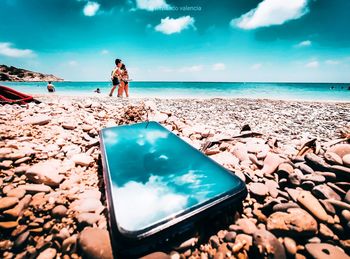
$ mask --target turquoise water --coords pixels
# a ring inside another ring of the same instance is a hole
[[[112,189],[113,205],[118,225],[121,230],[135,232],[153,226],[162,221],[171,219],[175,216],[196,206],[206,203],[212,199],[230,191],[237,193],[245,187],[243,182],[207,157],[155,122],[135,124],[131,126],[124,126],[102,129],[102,136],[104,148]]]
[[[346,89],[350,87],[350,83],[345,84],[325,83],[259,83],[221,82],[211,83],[213,82],[130,82],[130,96],[133,97],[185,98],[212,98],[216,97],[239,98],[284,99],[298,100],[331,101],[350,101],[350,90]],[[57,92],[54,94],[69,95],[94,95],[93,91],[97,88],[101,88],[101,95],[107,95],[111,87],[111,82],[55,82]],[[17,90],[32,94],[47,94],[46,83],[12,82],[2,82],[1,85],[10,86]]]

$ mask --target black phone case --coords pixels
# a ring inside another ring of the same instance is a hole
[[[163,221],[156,225],[139,232],[128,232],[120,229],[116,220],[113,200],[111,190],[111,185],[109,174],[109,169],[107,166],[105,149],[101,132],[100,133],[100,142],[103,171],[103,175],[105,186],[106,198],[108,210],[108,217],[113,253],[117,258],[137,258],[153,251],[166,250],[183,238],[190,236],[213,218],[220,214],[223,215],[227,208],[234,209],[239,207],[240,202],[247,196],[247,190],[244,182],[236,176],[239,180],[239,189],[227,192],[203,204],[198,205],[190,210],[180,214],[169,220]],[[177,136],[176,136],[187,145],[204,156],[208,159],[211,159]],[[215,161],[213,160],[219,167],[223,167]],[[225,169],[230,174],[234,174],[228,170]]]

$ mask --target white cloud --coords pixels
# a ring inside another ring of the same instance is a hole
[[[296,46],[299,47],[305,47],[313,45],[311,44],[313,43],[309,40],[304,40],[306,41],[303,41],[297,44]]]
[[[0,55],[17,58],[26,57],[30,57],[34,56],[34,52],[32,50],[28,49],[19,49],[12,47],[12,44],[7,42],[0,42]]]
[[[94,16],[96,14],[100,7],[100,4],[96,2],[94,2],[88,1],[84,7],[83,12],[85,16]]]
[[[119,202],[116,210],[116,214],[118,221],[123,228],[130,231],[138,230],[158,221],[171,214],[176,213],[186,208],[189,197],[186,195],[178,193],[167,185],[168,183],[158,176],[151,176],[145,184],[137,182],[131,181],[127,183],[122,187],[119,188],[115,186],[113,188],[114,195]]]
[[[194,72],[199,72],[203,70],[203,66],[201,65],[195,65],[193,66],[189,66],[183,67],[179,69],[179,72],[183,73]]]
[[[326,60],[325,63],[328,65],[337,65],[341,63],[341,62],[337,60],[333,60],[329,59],[330,60]]]
[[[158,9],[161,10],[165,10],[171,7],[167,4],[165,0],[136,0],[136,4],[138,9],[141,9],[149,11],[153,11]]]
[[[305,67],[310,68],[315,68],[319,67],[319,62],[317,61],[311,61],[307,63],[306,62]]]
[[[74,60],[72,60],[68,62],[68,65],[73,67],[78,65],[78,62]]]
[[[260,63],[255,63],[257,64],[253,64],[251,67],[252,70],[259,70],[262,66],[262,64]]]
[[[195,20],[193,17],[189,16],[185,16],[175,19],[167,17],[163,19],[161,19],[161,23],[156,26],[155,30],[163,33],[166,34],[180,33],[181,31],[190,27],[194,28],[194,24]]]
[[[109,51],[105,49],[104,48],[101,52],[102,56],[103,55],[109,54]]]
[[[159,72],[165,73],[169,73],[174,72],[174,69],[169,67],[162,66],[157,68],[161,71]]]
[[[215,63],[217,64],[213,64],[212,69],[212,70],[216,71],[225,70],[226,68],[225,64],[223,63]]]
[[[265,27],[273,25],[280,25],[290,20],[298,19],[304,15],[309,12],[307,5],[309,0],[264,0],[254,9],[251,10],[247,13],[236,19],[233,19],[230,24],[234,27],[238,27],[246,30],[259,28],[260,27]]]

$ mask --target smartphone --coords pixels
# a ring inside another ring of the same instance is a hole
[[[174,237],[191,230],[205,216],[216,213],[223,208],[242,201],[247,193],[245,183],[232,173],[156,122],[144,122],[135,124],[105,128],[100,131],[100,142],[107,203],[109,214],[109,226],[114,250],[127,257],[139,256],[153,250],[161,249],[160,246]]]

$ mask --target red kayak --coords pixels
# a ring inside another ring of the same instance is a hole
[[[34,101],[33,97],[23,93],[17,91],[8,87],[2,86],[0,86],[0,103],[21,104],[25,104],[29,102]]]

